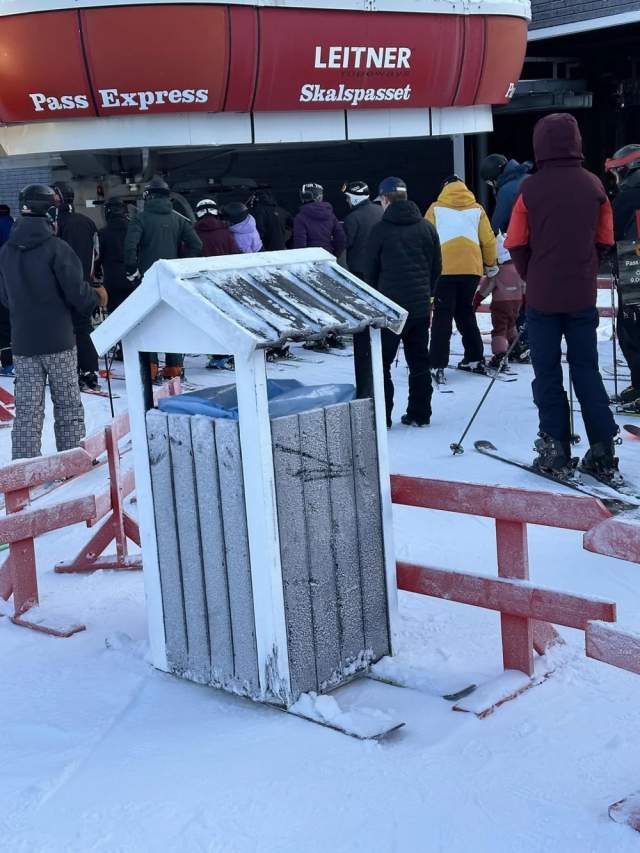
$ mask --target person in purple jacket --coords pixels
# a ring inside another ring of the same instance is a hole
[[[262,241],[258,232],[254,217],[250,213],[246,205],[240,202],[232,202],[225,206],[224,211],[224,218],[229,224],[229,230],[233,236],[238,247],[242,253],[256,253],[261,251],[263,247]]]
[[[293,230],[293,249],[312,247],[323,248],[338,258],[346,251],[346,236],[342,225],[337,218],[331,204],[323,200],[324,190],[321,185],[314,183],[307,183],[302,186],[300,193],[301,207],[294,219]],[[325,351],[332,347],[343,349],[344,345],[342,340],[334,331],[318,340],[308,341],[304,344],[304,348]]]
[[[293,248],[319,247],[328,251],[338,258],[346,249],[346,238],[342,224],[338,220],[330,203],[323,200],[324,191],[321,185],[313,183],[303,184],[300,194],[302,205],[294,220],[293,233]]]

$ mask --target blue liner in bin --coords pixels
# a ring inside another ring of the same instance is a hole
[[[307,411],[355,399],[355,387],[350,384],[331,384],[308,386],[296,380],[276,380],[268,379],[267,384],[270,417],[275,418]],[[239,419],[236,388],[235,383],[191,392],[161,399],[158,406],[161,411],[174,414],[203,415],[214,418]]]

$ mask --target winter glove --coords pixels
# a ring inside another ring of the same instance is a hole
[[[474,312],[477,311],[485,297],[481,293],[478,289],[474,295],[472,305]]]
[[[127,273],[126,276],[127,280],[133,285],[135,285],[139,282],[141,278],[141,274],[138,268],[135,271]]]
[[[496,264],[491,266],[486,266],[484,272],[485,270],[485,275],[489,278],[493,278],[499,274],[499,268]]]

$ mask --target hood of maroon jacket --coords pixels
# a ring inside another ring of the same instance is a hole
[[[206,257],[211,256],[218,256],[234,254],[239,254],[240,250],[234,237],[225,224],[215,216],[211,215],[207,215],[198,221],[194,227],[203,244],[202,255]]]
[[[522,184],[521,197],[514,209],[507,244],[522,276],[527,279],[527,305],[543,313],[573,313],[595,307],[597,298],[597,278],[600,250],[612,241],[606,237],[610,208],[605,191],[599,179],[583,167],[582,139],[576,119],[568,114],[552,114],[539,121],[534,128],[533,142],[538,171]]]

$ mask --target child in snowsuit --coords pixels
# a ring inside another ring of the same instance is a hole
[[[508,349],[518,335],[517,320],[522,305],[525,288],[525,284],[520,277],[508,251],[504,247],[504,236],[499,234],[497,240],[497,248],[499,272],[495,277],[483,277],[474,298],[473,304],[475,311],[488,295],[492,295],[491,309],[492,327],[492,350],[493,356],[488,365],[492,368],[499,369],[506,356]]]

